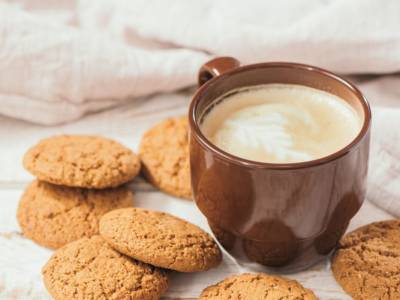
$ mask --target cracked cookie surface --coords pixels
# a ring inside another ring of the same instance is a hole
[[[355,299],[359,300],[364,299],[400,299],[400,220],[389,220],[385,221],[372,223],[357,229],[347,234],[340,240],[338,249],[332,258],[332,270],[336,279],[343,289]]]
[[[102,188],[115,187],[125,183],[135,177],[138,173],[140,169],[140,160],[132,151],[115,141],[105,138],[95,136],[63,135],[44,139],[30,149],[24,156],[23,163],[25,168],[40,180],[55,184],[75,187],[92,188]]]
[[[244,274],[236,275],[229,277],[222,281],[205,289],[200,295],[199,300],[216,300],[241,299],[264,300],[278,300],[282,299],[289,300],[316,300],[317,298],[311,290],[304,288],[301,284],[296,281],[277,276],[272,276],[261,273],[246,273]]]
[[[172,195],[184,198],[192,198],[189,165],[188,124],[187,116],[184,117],[170,118],[159,123],[145,133],[141,141],[139,153],[143,166],[143,171],[147,179],[155,186],[161,190]]]
[[[222,256],[219,248],[211,236],[200,228],[186,221],[166,213],[151,211],[139,208],[128,208],[115,210],[104,215],[100,221],[100,233],[111,246],[120,252],[139,260],[150,264],[156,266],[183,272],[191,272],[204,271],[216,266],[221,262]]]
[[[97,234],[100,217],[104,214],[114,209],[128,207],[132,206],[132,194],[127,187],[122,187],[100,190],[89,190],[78,188],[73,188],[58,186],[44,182],[34,181],[28,187],[21,198],[17,211],[17,219],[23,232],[24,236],[43,246],[54,249],[58,248],[68,243],[84,237],[88,237]]]
[[[168,284],[168,280],[164,272],[152,266],[137,261],[121,254],[111,248],[99,235],[88,238],[84,238],[69,244],[56,251],[43,268],[42,272],[45,285],[52,297],[57,300],[68,300],[72,299],[83,300],[118,300],[122,299],[139,300],[157,300],[167,290]]]

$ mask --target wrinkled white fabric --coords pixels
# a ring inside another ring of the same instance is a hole
[[[182,48],[178,49],[158,48],[148,49],[134,45],[129,45],[122,40],[103,33],[101,27],[96,30],[56,22],[52,19],[43,18],[38,14],[28,12],[2,3],[0,10],[0,113],[10,116],[44,124],[60,123],[76,119],[87,112],[100,110],[118,103],[129,97],[135,97],[152,93],[176,90],[194,83],[196,71],[208,57],[200,52]]]
[[[10,2],[0,2],[0,113],[5,115],[43,124],[56,124],[76,119],[88,112],[100,110],[117,104],[126,99],[134,99],[138,96],[175,90],[194,84],[198,68],[213,55],[233,55],[245,63],[276,60],[296,61],[318,65],[342,73],[388,73],[400,70],[400,2],[393,0],[383,2],[371,0],[320,0],[282,1],[182,0],[105,0],[87,1],[70,0],[56,1],[21,0]]]

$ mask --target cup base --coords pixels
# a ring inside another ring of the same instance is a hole
[[[347,227],[347,223],[338,231],[330,232],[307,239],[292,239],[284,241],[257,241],[244,238],[233,234],[212,224],[211,228],[216,238],[221,245],[236,262],[240,266],[247,270],[271,273],[284,274],[299,272],[309,268],[325,259],[331,255],[339,238],[340,238]]]
[[[295,263],[278,267],[269,266],[260,264],[255,262],[253,262],[247,259],[242,259],[237,257],[233,258],[240,267],[247,271],[254,272],[261,272],[271,274],[284,275],[296,273],[304,271],[314,266],[327,259],[334,251],[333,249],[328,255],[324,255],[314,256],[312,260],[303,261],[299,257],[299,263]]]

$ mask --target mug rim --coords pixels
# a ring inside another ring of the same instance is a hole
[[[372,116],[370,106],[366,98],[356,86],[349,81],[338,75],[330,71],[314,66],[305,64],[289,62],[266,62],[241,66],[214,77],[198,88],[193,97],[189,107],[189,121],[190,129],[194,132],[194,136],[201,145],[214,153],[220,158],[230,163],[246,167],[257,168],[281,170],[292,169],[299,169],[312,167],[322,165],[342,157],[352,150],[359,144],[369,131]],[[227,77],[237,73],[259,68],[273,68],[275,67],[305,70],[329,77],[341,83],[356,96],[363,109],[364,117],[362,128],[354,139],[344,147],[326,156],[320,158],[307,161],[292,163],[272,163],[256,161],[243,158],[236,156],[225,151],[215,145],[205,137],[201,131],[196,115],[196,111],[204,93],[213,83],[223,80]]]

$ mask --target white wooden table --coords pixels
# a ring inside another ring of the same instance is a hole
[[[62,133],[73,133],[96,134],[114,138],[137,151],[140,138],[144,131],[158,121],[168,116],[173,116],[186,113],[190,92],[159,96],[144,100],[135,101],[118,108],[92,115],[74,123],[52,127],[43,127],[18,121],[0,117],[0,165],[2,169],[0,173],[0,299],[48,299],[49,297],[42,284],[40,273],[40,268],[51,254],[49,250],[40,247],[22,237],[15,216],[17,204],[23,190],[33,178],[21,167],[21,158],[29,146],[35,144],[39,138]],[[131,186],[135,194],[135,206],[154,208],[172,213],[188,220],[208,230],[205,220],[198,211],[193,202],[174,198],[161,193],[153,188],[141,179],[137,179]],[[172,274],[170,287],[165,299],[195,299],[203,288],[220,280],[229,275],[246,271],[226,255],[220,267],[205,273],[191,274]],[[298,280],[307,287],[313,289],[320,299],[326,300],[341,299],[350,299],[337,284],[333,277],[327,260],[306,271],[287,276]],[[363,206],[351,223],[350,228],[354,228],[370,222],[393,217],[366,201]]]

